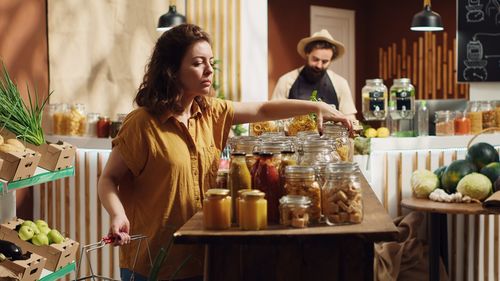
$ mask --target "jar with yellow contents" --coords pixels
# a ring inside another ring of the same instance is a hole
[[[325,123],[323,133],[324,133],[323,138],[335,140],[334,146],[336,151],[340,157],[341,161],[348,162],[352,162],[354,153],[354,145],[353,141],[349,138],[349,134],[348,129],[344,126],[333,123]]]
[[[236,214],[236,224],[240,225],[239,224],[240,220],[241,221],[240,217],[240,213],[239,211],[240,207],[239,207],[241,203],[242,199],[242,194],[246,192],[253,190],[251,189],[239,189],[237,193],[237,198],[236,203],[234,207],[236,208],[234,209],[233,210],[233,214]],[[234,221],[234,218],[233,219]]]
[[[70,110],[65,112],[64,116],[63,121],[64,130],[67,135],[74,136],[84,136],[86,132],[87,128],[87,118],[84,104],[77,103],[73,105]]]
[[[267,228],[267,200],[263,197],[265,197],[265,193],[258,190],[250,190],[252,191],[242,192],[240,201],[239,202],[239,221],[240,229],[245,230],[259,230]]]
[[[231,196],[229,196],[229,189],[208,189],[205,195],[205,198],[203,202],[203,220],[205,229],[214,230],[222,230],[230,228],[231,224]]]
[[[232,219],[235,223],[237,218],[237,214],[235,211],[238,198],[238,191],[244,189],[251,189],[251,177],[250,172],[246,164],[244,152],[233,152],[231,155],[231,161],[229,169],[228,180],[228,189],[230,190],[232,199],[232,206],[233,214]]]
[[[314,223],[319,223],[321,216],[321,191],[320,186],[316,178],[316,171],[314,167],[310,166],[287,166],[285,169],[285,182],[284,187],[286,195],[296,195],[309,197],[311,201],[311,205],[309,211],[310,217],[310,221]]]

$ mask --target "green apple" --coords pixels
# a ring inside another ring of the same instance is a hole
[[[49,239],[51,245],[52,244],[58,244],[63,242],[64,241],[64,237],[58,230],[54,229],[52,229],[47,235]]]
[[[40,228],[45,227],[49,227],[47,223],[48,222],[46,222],[43,220],[39,219],[35,221],[36,226],[40,229]]]
[[[27,226],[33,229],[33,230],[35,234],[35,235],[40,233],[40,231],[37,226],[33,221],[29,220],[25,220],[21,225],[22,226]]]
[[[30,227],[26,225],[23,226],[22,225],[18,232],[18,235],[20,239],[24,241],[28,241],[28,240],[32,239],[35,234],[33,229]]]
[[[39,233],[33,237],[31,241],[33,244],[38,246],[49,245],[49,239],[47,235],[42,233]]]
[[[46,235],[48,235],[48,233],[49,233],[51,229],[47,226],[44,226],[42,225],[38,227],[40,231],[40,233],[42,233]]]

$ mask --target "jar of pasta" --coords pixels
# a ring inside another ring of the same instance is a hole
[[[70,110],[65,112],[63,122],[65,129],[66,135],[75,136],[84,136],[86,133],[86,126],[87,124],[85,108],[84,104],[77,103],[73,105]]]
[[[495,109],[496,115],[496,126],[499,127],[500,127],[500,101],[496,101],[496,105]]]
[[[233,152],[231,155],[231,160],[229,168],[228,181],[227,188],[231,191],[233,215],[232,218],[235,223],[237,215],[236,210],[236,206],[238,198],[238,191],[244,189],[251,189],[251,177],[250,172],[246,164],[244,152]]]
[[[297,132],[306,131],[317,131],[317,126],[316,122],[315,117],[312,113],[307,115],[303,115],[294,117],[288,120],[285,126],[285,129],[287,133],[287,135],[291,136],[295,136],[299,133]]]
[[[53,116],[52,114],[53,123],[52,121],[53,129],[53,133],[56,135],[67,135],[68,133],[65,124],[65,118],[64,117],[68,110],[69,112],[69,105],[64,103],[60,103],[55,105],[55,110]]]
[[[326,223],[330,225],[349,224],[360,223],[363,218],[363,205],[362,194],[359,176],[359,170],[357,164],[353,163],[333,163],[328,165],[325,172],[326,177],[326,181],[323,187],[322,210],[323,214],[326,219]]]
[[[482,128],[485,129],[496,127],[496,114],[495,109],[491,101],[484,101],[480,102],[480,109],[482,113]]]
[[[483,127],[483,126],[482,122],[483,118],[480,106],[480,103],[477,101],[470,101],[468,104],[467,114],[466,115],[471,121],[471,134],[477,134],[481,132]]]
[[[265,198],[265,193],[258,190],[252,190],[241,193],[241,199],[239,202],[239,221],[240,229],[245,230],[259,230],[267,228],[267,202]]]
[[[320,222],[321,216],[321,191],[320,186],[316,178],[316,171],[314,167],[310,166],[289,166],[285,168],[285,182],[284,187],[286,195],[296,195],[307,196],[311,201],[310,211],[309,213],[311,222],[316,223]]]
[[[265,133],[275,132],[279,132],[283,130],[282,129],[281,121],[262,121],[264,122],[260,122],[250,123],[249,128],[250,126],[249,134],[252,136],[259,136]]]
[[[435,132],[436,136],[449,136],[454,135],[454,119],[453,112],[447,110],[445,111],[436,111],[435,114]]]
[[[311,200],[307,196],[293,195],[285,195],[280,200],[280,224],[287,226],[290,226],[298,228],[303,228],[308,226],[309,224],[310,217],[309,213],[311,205]]]
[[[323,131],[323,138],[327,138],[330,139],[335,140],[334,145],[336,151],[340,157],[341,161],[352,162],[354,153],[354,142],[349,138],[349,134],[348,129],[344,126],[333,123],[325,123]]]
[[[279,202],[279,198],[284,194],[284,190],[280,188],[279,167],[279,160],[276,159],[281,155],[270,152],[267,152],[259,152],[258,159],[251,172],[252,178],[252,189],[258,189],[264,192],[267,200],[267,213],[269,222],[277,223],[279,220],[279,214],[278,210]]]
[[[457,111],[456,113],[455,111],[454,124],[454,131],[455,135],[465,135],[470,134],[471,128],[471,122],[469,118],[467,117],[466,112]]]
[[[222,230],[230,228],[231,224],[231,198],[229,195],[230,190],[224,189],[211,189],[207,190],[203,204],[203,216],[204,228],[212,230]]]
[[[338,153],[335,149],[335,140],[327,139],[308,139],[302,144],[301,153],[298,158],[298,165],[312,165],[317,162],[339,162],[341,159]]]

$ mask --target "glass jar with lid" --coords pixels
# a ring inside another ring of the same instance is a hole
[[[99,119],[100,115],[99,113],[88,113],[87,116],[87,133],[86,135],[90,137],[97,137],[97,123]]]
[[[285,168],[285,182],[284,187],[286,195],[296,195],[307,196],[311,201],[310,211],[309,213],[311,221],[315,223],[319,222],[321,218],[321,191],[320,186],[316,178],[316,171],[314,167],[310,166],[289,166]]]
[[[58,104],[48,104],[45,110],[44,111],[44,115],[43,120],[42,118],[43,124],[44,132],[49,135],[55,134],[54,131],[54,126],[53,122],[54,118],[54,114],[56,113]]]
[[[256,161],[256,155],[254,155],[255,146],[257,146],[261,141],[257,137],[251,136],[240,136],[242,137],[233,138],[230,142],[230,148],[232,152],[236,151],[245,153],[246,163],[247,163],[247,167],[248,167],[250,171],[254,165]]]
[[[471,130],[471,120],[467,117],[466,112],[458,111],[455,112],[454,121],[454,134],[457,135],[466,135],[470,134]]]
[[[481,132],[483,127],[482,120],[483,119],[479,101],[470,101],[468,104],[467,112],[466,116],[470,119],[471,123],[471,134],[477,134]]]
[[[412,119],[414,115],[415,111],[415,89],[411,82],[410,78],[401,78],[399,79],[394,79],[393,84],[390,89],[390,101],[393,101],[395,105],[394,109],[390,113],[392,120],[403,119]]]
[[[84,136],[86,133],[86,125],[87,125],[85,108],[84,104],[78,103],[73,105],[72,105],[70,110],[65,112],[63,124],[64,122],[66,129],[66,134],[72,136]]]
[[[69,105],[65,103],[60,103],[55,105],[55,111],[53,115],[53,123],[52,121],[53,127],[53,133],[56,135],[67,135],[67,131],[64,117],[67,111],[69,111]]]
[[[204,228],[212,230],[221,230],[228,229],[231,225],[231,198],[229,195],[229,190],[225,189],[210,189],[206,192],[203,204],[203,216]]]
[[[496,126],[499,127],[500,127],[500,101],[496,101],[495,109],[496,117]]]
[[[480,107],[482,114],[482,128],[485,129],[496,127],[496,115],[494,106],[492,102],[490,101],[481,101],[480,103]]]
[[[335,149],[339,156],[341,161],[352,162],[354,153],[354,143],[349,137],[349,133],[347,128],[341,125],[333,123],[325,123],[323,131],[323,138],[331,139],[335,141],[334,144]]]
[[[367,79],[365,85],[362,89],[362,110],[364,119],[368,121],[371,120],[385,120],[387,115],[388,88],[384,84],[382,79]]]
[[[241,198],[239,202],[239,221],[240,229],[245,230],[259,230],[267,228],[267,200],[263,197],[265,197],[265,193],[258,190],[252,190],[241,193]]]
[[[328,139],[310,139],[312,140],[307,140],[302,144],[301,153],[298,158],[298,165],[311,165],[317,162],[339,162],[341,159],[335,148],[334,140]]]
[[[350,224],[359,223],[363,220],[363,206],[362,193],[360,181],[359,170],[356,163],[346,163],[333,163],[328,165],[325,171],[326,182],[323,187],[322,208],[322,212],[328,225]]]
[[[435,114],[435,132],[436,136],[449,136],[454,135],[454,115],[452,111],[446,110],[444,111],[436,111]]]
[[[109,137],[110,129],[111,122],[109,117],[107,116],[100,116],[97,123],[97,137],[100,138],[107,138]]]
[[[228,188],[231,192],[233,216],[232,217],[234,222],[236,220],[237,214],[235,211],[238,197],[238,191],[244,189],[251,189],[251,177],[250,172],[246,164],[244,152],[232,152],[231,155],[231,159],[229,168],[228,181]]]
[[[259,152],[257,161],[251,171],[252,179],[252,189],[258,189],[264,192],[268,203],[267,206],[268,221],[276,223],[279,221],[279,214],[278,210],[279,204],[279,199],[284,193],[283,189],[280,187],[279,168],[279,161],[276,159],[281,155],[277,153],[267,152]]]
[[[253,190],[251,189],[239,189],[237,193],[237,198],[235,206],[235,209],[233,209],[233,214],[236,214],[236,222],[238,225],[241,220],[240,217],[239,207],[241,203],[242,197],[243,199],[242,194],[246,192]],[[266,219],[267,217],[267,206],[266,208]],[[234,222],[234,217],[233,220]],[[266,203],[267,205],[267,202]]]
[[[307,196],[293,195],[287,195],[280,198],[280,224],[287,226],[290,226],[298,228],[303,228],[308,226],[310,217],[309,213],[311,204],[311,200]]]

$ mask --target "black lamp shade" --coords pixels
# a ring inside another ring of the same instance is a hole
[[[186,20],[185,16],[181,15],[182,14],[177,13],[175,5],[171,5],[170,7],[169,5],[169,11],[165,14],[162,15],[159,19],[157,29],[159,31],[165,31],[175,26],[186,22]]]
[[[411,25],[411,30],[416,31],[442,31],[443,27],[440,15],[432,11],[430,5],[426,5],[422,11],[414,15]]]

